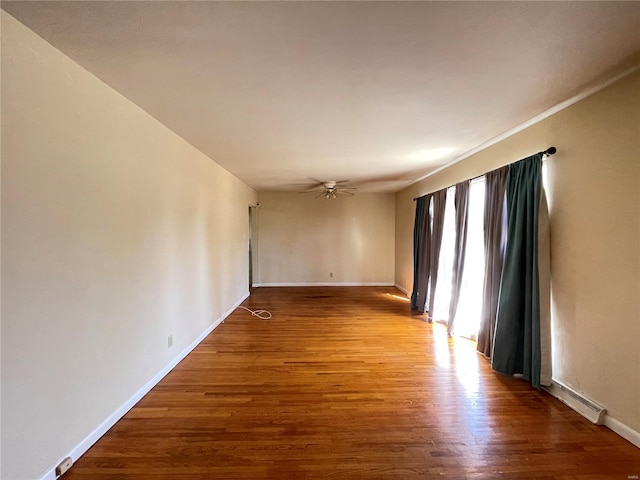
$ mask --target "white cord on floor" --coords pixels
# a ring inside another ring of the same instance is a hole
[[[263,320],[268,320],[272,318],[272,314],[269,312],[265,310],[254,310],[256,311],[250,310],[250,309],[243,306],[239,306],[239,308],[246,310],[252,314],[252,315],[257,317]]]

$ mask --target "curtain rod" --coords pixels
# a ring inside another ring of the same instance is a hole
[[[557,150],[555,146],[552,146],[543,151],[539,152],[538,153],[538,154],[550,156],[556,154]],[[477,176],[470,179],[469,180],[471,181],[481,177],[485,175],[486,174],[482,174]],[[428,194],[426,194],[419,197],[415,197],[414,196],[413,201],[415,201],[419,198],[421,198]],[[450,185],[452,186],[446,188],[449,188],[454,185]],[[515,163],[517,162],[513,162],[511,163]]]

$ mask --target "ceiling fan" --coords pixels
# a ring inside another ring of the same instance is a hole
[[[338,195],[353,196],[358,188],[345,186],[350,180],[343,180],[341,181],[330,181],[320,182],[304,190],[299,192],[301,194],[318,192],[315,198],[323,197],[328,200],[336,199]]]

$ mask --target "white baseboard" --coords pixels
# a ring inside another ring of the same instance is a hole
[[[409,297],[411,295],[409,291],[400,285],[396,283],[394,286],[399,290]]]
[[[339,286],[355,287],[360,286],[394,286],[393,282],[300,282],[296,283],[261,283],[252,285],[255,287],[299,287],[320,286],[324,287]]]
[[[634,445],[640,449],[640,432],[633,429],[612,417],[608,415],[605,415],[603,424],[614,432]]]
[[[62,456],[51,469],[38,478],[41,480],[56,480],[55,467],[65,458],[70,456],[74,463],[113,426],[175,367],[218,326],[250,295],[247,291],[240,300],[231,308],[209,326],[188,346],[182,351],[163,368],[150,380],[145,384],[131,397],[120,406],[84,439],[74,448],[67,454]]]

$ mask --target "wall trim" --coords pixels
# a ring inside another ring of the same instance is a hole
[[[61,457],[52,468],[39,477],[39,480],[56,480],[55,468],[65,457],[70,457],[74,463],[132,408],[154,387],[217,327],[245,300],[249,297],[250,293],[246,292],[238,302],[210,325],[189,345],[183,350],[163,368],[151,379],[110,415],[84,439],[69,452]]]
[[[334,287],[340,287],[347,286],[351,287],[364,286],[394,286],[394,282],[290,282],[292,283],[285,282],[283,283],[259,283],[252,285],[255,287],[307,287],[311,286]]]
[[[604,418],[604,425],[617,434],[637,447],[640,448],[640,433],[616,419],[606,414]]]
[[[432,171],[427,173],[414,181],[411,185],[414,185],[419,182],[442,171],[463,160],[504,140],[533,125],[581,101],[590,96],[595,94],[616,82],[640,69],[640,65],[636,65],[628,69],[599,84],[595,85],[572,97],[552,107],[507,131],[486,141],[453,159]],[[540,145],[541,150],[549,145]]]

